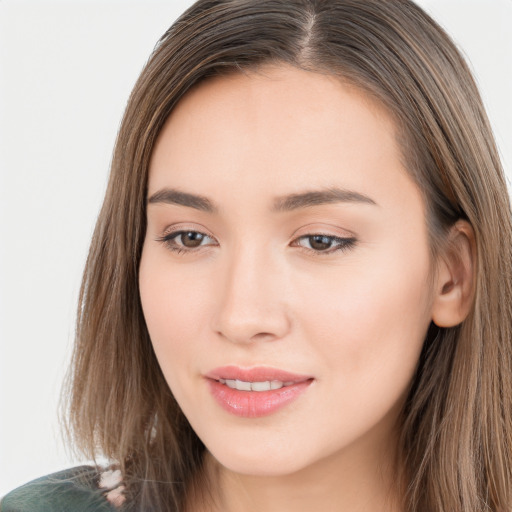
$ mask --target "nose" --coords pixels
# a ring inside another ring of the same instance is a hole
[[[224,267],[217,277],[219,284],[220,295],[216,303],[216,313],[213,320],[213,328],[222,337],[234,343],[248,343],[258,341],[273,341],[284,337],[289,332],[291,324],[286,297],[286,274],[272,259],[266,251],[258,251],[245,248],[224,262]]]

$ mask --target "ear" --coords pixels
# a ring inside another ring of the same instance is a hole
[[[434,293],[432,313],[432,320],[439,327],[452,327],[458,325],[466,318],[470,311],[473,303],[475,280],[476,256],[476,248],[474,232],[472,227],[467,221],[461,220],[455,223],[450,230],[443,250],[439,257]]]

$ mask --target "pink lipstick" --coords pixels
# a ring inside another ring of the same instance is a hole
[[[213,370],[205,375],[207,379],[212,396],[225,410],[237,416],[249,418],[255,418],[272,414],[297,398],[307,389],[313,380],[310,376],[300,375],[268,367],[257,367],[246,369],[234,366],[225,366]]]

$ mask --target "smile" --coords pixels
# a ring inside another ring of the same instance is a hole
[[[292,381],[284,382],[276,380],[269,381],[255,382],[251,382],[239,380],[225,379],[219,379],[220,383],[225,385],[232,389],[236,389],[240,391],[251,391],[260,392],[280,389],[283,387],[289,386],[295,383]]]
[[[236,416],[247,418],[255,418],[270,415],[299,398],[309,387],[314,380],[312,377],[294,374],[285,371],[263,367],[244,369],[232,366],[215,369],[206,376],[210,393],[216,402],[226,411]]]

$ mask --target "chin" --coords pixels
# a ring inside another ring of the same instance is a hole
[[[298,472],[309,464],[305,453],[298,447],[255,444],[250,445],[248,443],[239,447],[233,443],[228,446],[217,446],[208,451],[220,465],[230,471],[238,474],[247,475],[258,477],[275,477],[288,475]]]
[[[279,477],[289,475],[299,471],[304,468],[296,461],[285,460],[272,458],[264,460],[260,457],[242,459],[234,457],[224,457],[220,459],[216,457],[217,462],[230,471],[237,474],[258,477]]]

